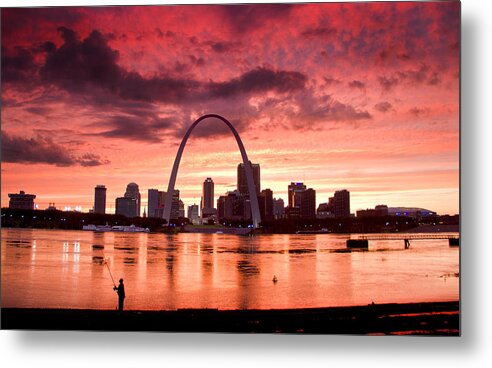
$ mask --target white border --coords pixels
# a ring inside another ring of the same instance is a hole
[[[462,0],[462,108],[461,131],[461,192],[462,240],[461,284],[462,294],[462,338],[418,337],[303,336],[278,335],[121,333],[0,331],[0,365],[7,367],[122,367],[225,366],[254,367],[258,366],[281,367],[419,367],[486,367],[492,362],[491,325],[492,302],[491,261],[492,239],[489,233],[489,218],[488,209],[492,208],[490,170],[492,121],[490,112],[491,98],[492,38],[491,1]],[[162,1],[71,1],[16,1],[8,0],[4,6],[159,4],[178,2]],[[202,3],[197,1],[179,1],[179,3]],[[213,3],[230,3],[235,1],[213,1]]]

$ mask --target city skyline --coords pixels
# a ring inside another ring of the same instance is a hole
[[[102,182],[107,188],[107,213],[128,182],[137,181],[142,190],[142,207],[147,207],[146,189],[153,188],[165,191],[180,138],[196,116],[210,112],[222,113],[238,129],[251,161],[262,163],[262,185],[287,204],[287,184],[299,180],[316,190],[316,205],[325,202],[335,190],[350,190],[352,212],[381,204],[428,208],[443,214],[459,213],[459,23],[459,3],[439,3],[351,4],[349,8],[339,4],[257,5],[230,7],[208,6],[61,8],[41,9],[36,14],[29,9],[3,9],[2,14],[2,118],[2,207],[8,204],[8,193],[34,193],[41,209],[49,205],[92,208],[94,186]],[[195,131],[184,153],[176,185],[185,204],[200,203],[202,181],[213,174],[216,198],[236,186],[236,172],[240,157],[233,137],[217,122],[209,121]],[[124,21],[129,18],[140,20],[137,27]],[[222,21],[218,27],[205,19]],[[345,22],[343,15],[355,21]],[[86,63],[76,64],[79,57]],[[276,30],[284,30],[280,38]]]
[[[359,208],[352,210],[350,203],[350,192],[345,189],[335,190],[325,203],[321,198],[316,198],[316,191],[312,188],[308,188],[301,182],[291,182],[288,188],[289,194],[293,186],[298,186],[303,188],[300,193],[306,192],[315,197],[315,201],[310,201],[315,206],[308,211],[314,214],[316,218],[325,218],[327,209],[331,207],[332,217],[359,217],[359,213],[363,216],[369,216],[373,214],[381,217],[382,210],[388,212],[388,208],[392,209],[393,214],[400,215],[399,211],[406,215],[405,211],[418,211],[422,210],[435,215],[451,215],[449,214],[440,214],[431,210],[419,207],[397,206],[389,206],[385,204],[374,204],[369,208]],[[283,199],[274,197],[274,193],[270,189],[266,188],[259,195],[259,201],[265,201],[265,196],[269,196],[271,201],[270,208],[266,209],[261,206],[269,206],[264,203],[260,205],[260,210],[262,214],[262,221],[265,220],[264,215],[278,217],[276,211],[281,211],[281,217],[298,216],[294,213],[289,213],[289,209],[293,207],[300,209],[302,206],[301,202],[284,203]],[[148,202],[156,202],[147,206],[141,205],[139,210],[145,214],[140,217],[157,217],[162,218],[163,203],[164,203],[166,192],[152,188],[148,188],[148,199],[152,193],[153,200]],[[6,208],[21,208],[26,209],[25,204],[18,207],[18,203],[14,199],[14,204],[12,207],[12,198],[19,198],[23,204],[28,199],[32,204],[32,209],[47,210],[62,210],[56,207],[54,202],[50,202],[48,208],[41,208],[33,201],[37,194],[26,193],[22,190],[17,193],[9,193],[9,206],[3,206]],[[97,191],[101,188],[108,189],[103,185],[97,185],[95,188],[94,206],[86,211],[82,208],[78,207],[74,208],[66,207],[62,211],[71,211],[89,213],[117,214],[117,201],[127,198],[115,198],[116,203],[115,207],[109,207],[112,211],[107,211],[108,208],[100,208],[105,210],[104,213],[96,211],[98,198]],[[194,210],[199,218],[207,218],[210,213],[204,217],[199,205],[195,203],[191,204],[183,202],[179,195],[179,189],[174,189],[176,199],[182,204],[186,215],[180,217],[186,217],[191,219],[189,215],[190,208],[197,207]],[[221,199],[226,197],[231,194],[241,195],[238,189],[233,189],[222,194],[214,196],[214,207],[208,207],[216,212],[219,208]],[[277,201],[280,201],[283,207],[279,208]],[[306,217],[301,209],[300,217]],[[152,209],[161,211],[155,214]],[[208,177],[203,184],[212,178]],[[134,211],[137,211],[138,206],[135,206]],[[133,182],[128,185],[137,185]],[[339,210],[344,207],[346,210]],[[178,204],[173,203],[173,207]],[[126,217],[135,217],[126,215]],[[187,212],[184,209],[186,206]],[[342,198],[339,197],[343,194]]]

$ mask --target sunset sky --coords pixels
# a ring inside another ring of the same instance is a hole
[[[114,198],[122,196],[129,181],[138,183],[145,208],[148,188],[166,189],[179,142],[190,124],[204,113],[219,113],[231,121],[238,131],[251,161],[261,165],[261,187],[273,189],[274,197],[287,199],[287,185],[292,181],[301,181],[316,190],[317,203],[326,202],[335,190],[346,189],[351,192],[351,212],[381,204],[427,208],[446,215],[459,212],[459,92],[460,6],[459,2],[405,3],[378,2],[284,5],[213,5],[2,9],[2,129],[1,207],[8,207],[8,193],[23,191],[37,195],[35,202],[42,210],[55,201],[57,208],[81,206],[84,212],[93,206],[95,185],[104,184],[107,188],[107,212],[114,213]],[[185,149],[176,184],[186,205],[200,202],[202,183],[206,177],[213,177],[216,197],[236,188],[236,168],[241,159],[234,137],[220,121],[208,119],[195,129]]]

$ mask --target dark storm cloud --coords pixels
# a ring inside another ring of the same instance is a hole
[[[293,8],[293,4],[260,4],[238,5],[234,5],[225,5],[217,6],[217,9],[220,11],[231,28],[241,35],[265,26],[269,22],[276,22],[284,20],[288,18]]]
[[[265,68],[258,68],[248,71],[239,77],[223,83],[212,83],[210,86],[211,95],[218,97],[226,97],[232,95],[244,93],[251,93],[267,91],[287,92],[304,89],[308,78],[303,74],[298,72],[284,71],[276,71]]]
[[[156,27],[155,30],[156,33],[159,38],[163,38],[164,36],[164,34],[160,28]]]
[[[303,130],[310,129],[318,129],[327,128],[319,124],[327,122],[351,122],[370,119],[372,118],[371,114],[367,111],[346,103],[341,102],[329,95],[319,97],[315,97],[310,93],[303,93],[297,98],[296,102],[300,108],[300,112],[292,113],[300,119],[294,119],[291,128]],[[307,121],[311,123],[308,125],[304,124],[300,125],[296,125],[296,120],[301,121]],[[333,126],[328,128],[334,128]]]
[[[36,139],[32,138],[25,138],[11,135],[2,130],[2,161],[10,163],[37,164],[48,164],[62,167],[73,166],[78,164],[84,166],[97,166],[109,163],[107,160],[102,160],[99,156],[92,154],[86,154],[80,157],[75,157],[64,147],[56,143],[51,138],[39,136]]]
[[[430,69],[430,67],[426,64],[421,64],[421,66],[417,69],[408,70],[399,72],[397,73],[401,81],[402,80],[407,80],[411,82],[416,84],[424,82],[428,77]]]
[[[376,104],[374,107],[377,111],[385,113],[391,110],[392,108],[392,104],[386,101],[382,101],[382,102]]]
[[[120,98],[131,100],[151,102],[192,103],[198,101],[205,101],[211,98],[230,98],[238,94],[259,93],[269,91],[291,91],[304,88],[307,77],[301,73],[293,71],[272,70],[265,68],[259,68],[248,71],[238,77],[221,83],[212,82],[203,82],[187,78],[166,75],[149,78],[142,77],[139,73],[126,71],[118,65],[119,52],[110,48],[104,36],[99,31],[93,31],[85,40],[80,41],[77,34],[73,31],[61,26],[59,30],[64,40],[64,44],[60,48],[48,53],[45,65],[40,70],[41,76],[47,81],[60,86],[70,92],[91,94],[95,93],[91,87],[98,87],[109,91]],[[198,66],[204,63],[202,58],[190,57]],[[187,64],[174,65],[179,72],[187,68]]]
[[[146,114],[134,115],[119,115],[102,121],[95,124],[89,124],[92,128],[95,126],[106,126],[110,129],[96,134],[108,138],[119,138],[150,143],[158,143],[162,141],[159,135],[162,131],[173,129],[175,122],[169,118],[159,118],[153,113],[147,112]]]
[[[50,108],[39,106],[33,106],[35,107],[30,107],[25,109],[25,111],[29,112],[36,115],[45,116],[51,112],[53,110]]]
[[[382,88],[387,91],[391,90],[394,87],[399,84],[399,80],[395,77],[391,77],[381,76],[379,78],[378,76],[378,81]]]
[[[48,81],[57,84],[70,91],[79,91],[93,84],[112,89],[116,89],[118,83],[122,78],[122,71],[117,64],[118,56],[118,52],[113,50],[109,47],[105,38],[99,31],[93,31],[85,40],[80,41],[77,34],[73,30],[60,26],[59,31],[65,43],[59,48],[47,54],[46,62],[40,71],[41,76]]]
[[[330,76],[327,76],[323,77],[323,79],[328,86],[333,85],[339,84],[342,82],[338,79],[334,78]]]
[[[69,155],[63,147],[58,145],[48,138],[38,137],[38,139],[17,137],[2,131],[2,161],[13,163],[45,163],[60,166],[70,166],[76,164],[75,160]]]
[[[151,143],[157,143],[161,141],[154,131],[147,125],[142,124],[142,120],[138,117],[132,116],[115,116],[104,123],[112,128],[111,129],[97,134],[98,135],[109,138],[123,138],[136,141],[141,141]]]
[[[427,108],[413,107],[415,108],[410,109],[409,112],[416,117],[419,117],[424,116],[428,114],[430,110]]]
[[[202,58],[204,57],[197,57],[193,55],[188,55],[189,62],[194,65],[200,67],[205,65],[205,60]]]
[[[208,43],[210,47],[214,52],[219,53],[224,53],[237,50],[241,45],[241,43],[237,42],[224,42],[226,41],[214,42],[213,41]]]
[[[320,27],[316,28],[312,28],[305,31],[301,33],[302,36],[306,38],[329,37],[328,36],[336,35],[337,31],[337,29],[332,27]]]
[[[441,83],[441,79],[438,73],[437,72],[433,72],[431,76],[429,78],[427,82],[430,85],[437,85]]]
[[[133,73],[126,73],[117,86],[119,91],[119,96],[125,99],[152,102],[159,101],[164,102],[181,103],[192,102],[188,100],[196,97],[195,92],[201,91],[201,83],[197,81],[166,76],[148,78],[143,78],[140,74],[132,72]]]
[[[349,87],[359,89],[364,89],[365,87],[365,83],[361,81],[358,80],[354,80],[348,83],[348,85]]]
[[[311,116],[317,117],[321,120],[332,121],[351,121],[367,119],[371,119],[372,117],[367,111],[358,109],[351,105],[340,102],[336,100],[330,99],[327,103],[312,112]]]
[[[33,28],[34,31],[46,29],[51,26],[60,24],[71,25],[75,24],[82,20],[85,15],[82,7],[48,7],[44,8],[40,7],[24,8],[2,8],[2,36],[9,38],[13,36],[14,38],[18,31],[24,29],[28,25]]]
[[[388,91],[397,85],[403,83],[414,85],[426,84],[431,85],[436,85],[440,84],[441,80],[440,76],[438,71],[432,71],[430,66],[424,63],[422,63],[418,68],[405,70],[396,72],[389,76],[382,76],[378,77],[378,81],[384,90]]]
[[[107,160],[101,160],[99,156],[97,155],[88,153],[81,156],[77,159],[77,161],[81,166],[88,167],[99,166],[104,164],[108,164],[110,162]]]
[[[1,79],[3,83],[8,82],[27,82],[34,74],[36,70],[36,65],[34,61],[34,55],[32,51],[25,48],[17,48],[12,52],[7,51],[2,45],[1,68]]]

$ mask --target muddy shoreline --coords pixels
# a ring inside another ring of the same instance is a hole
[[[49,309],[13,308],[1,308],[1,329],[32,330],[77,330],[100,331],[141,331],[164,332],[211,332],[234,333],[281,333],[375,335],[431,335],[460,336],[459,301],[443,302],[396,304],[379,304],[363,306],[293,309],[271,310],[228,310],[206,309],[181,309],[173,311],[142,311],[132,310],[120,312],[113,310]]]

